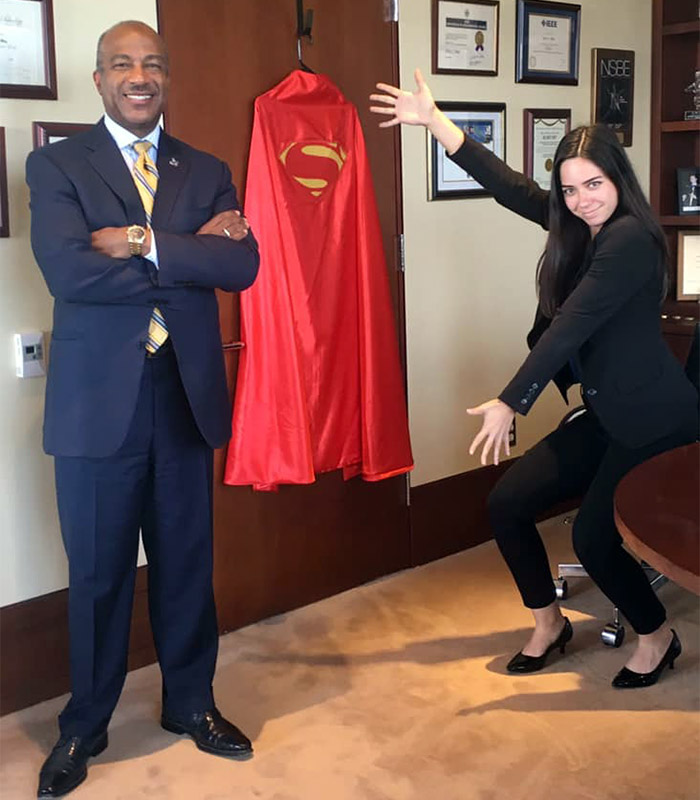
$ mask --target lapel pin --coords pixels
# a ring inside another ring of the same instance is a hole
[[[179,162],[176,158],[172,157],[169,161],[169,165],[174,167],[178,167],[179,166]]]

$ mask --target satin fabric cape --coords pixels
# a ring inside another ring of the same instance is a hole
[[[412,466],[402,374],[379,222],[362,132],[356,110],[326,76],[295,71],[273,89],[256,99],[244,211],[260,244],[261,264],[257,283],[241,296],[241,332],[245,346],[240,357],[233,417],[233,432],[226,459],[224,483],[271,491],[279,484],[313,483],[316,473],[342,468],[346,479],[358,475],[371,482],[409,471]]]

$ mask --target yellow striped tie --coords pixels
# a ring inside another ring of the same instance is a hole
[[[132,145],[138,156],[133,169],[133,178],[141,199],[145,211],[147,224],[150,227],[155,195],[158,183],[158,172],[155,164],[149,156],[148,151],[152,145],[147,141],[137,141]],[[148,336],[146,346],[147,352],[155,353],[168,337],[168,331],[160,309],[154,307],[149,323]]]

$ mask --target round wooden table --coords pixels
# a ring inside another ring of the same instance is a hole
[[[661,454],[637,466],[623,478],[616,489],[614,501],[616,525],[625,542],[634,553],[671,580],[696,594],[700,594],[700,443],[694,443]]]

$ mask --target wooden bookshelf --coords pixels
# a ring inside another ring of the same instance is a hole
[[[678,205],[677,172],[678,168],[700,166],[700,120],[684,120],[684,111],[693,108],[693,97],[684,90],[693,81],[696,69],[700,68],[700,24],[698,0],[653,0],[652,47],[651,159],[650,198],[652,206],[660,218],[668,239],[670,255],[669,264],[669,296],[664,308],[665,331],[672,325],[692,328],[693,321],[700,318],[700,305],[695,301],[676,301],[677,281],[677,250],[679,229],[697,229],[700,225],[700,214],[680,214]]]

